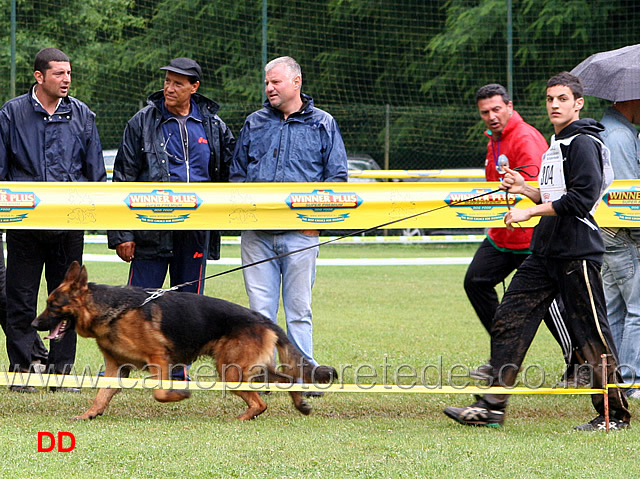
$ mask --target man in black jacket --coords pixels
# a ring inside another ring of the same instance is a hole
[[[128,122],[114,164],[113,181],[160,182],[227,182],[229,175],[229,164],[236,141],[230,130],[217,114],[219,107],[215,102],[197,93],[202,75],[200,64],[189,58],[177,58],[161,69],[166,71],[163,90],[149,96],[146,107],[135,114]],[[172,286],[195,281],[179,290],[203,294],[204,283],[196,280],[204,278],[207,258],[219,259],[220,233],[205,231],[154,231],[108,231],[109,246],[123,260],[131,263],[128,284],[148,288],[162,288],[168,269]]]
[[[126,126],[114,165],[113,181],[162,182],[189,182],[228,181],[228,166],[235,143],[234,136],[217,114],[219,107],[215,102],[197,93],[202,73],[198,63],[188,58],[176,58],[160,70],[166,70],[164,89],[153,94],[148,99],[148,105],[133,116]],[[161,288],[168,268],[171,276],[171,285],[181,284],[204,276],[207,254],[214,259],[219,258],[219,236],[214,234],[209,248],[209,231],[109,231],[109,248],[115,249],[120,259],[131,263],[129,284],[151,288]],[[202,292],[204,284],[197,283],[184,287],[183,291]]]
[[[55,48],[46,48],[39,51],[34,60],[34,83],[28,92],[8,101],[0,109],[0,181],[66,182],[81,181],[107,181],[100,141],[94,114],[84,103],[69,95],[71,83],[71,64],[68,55]],[[44,269],[48,292],[54,290],[65,276],[68,266],[74,261],[82,261],[84,232],[80,230],[45,230],[11,229],[6,232],[7,257],[6,278],[7,314],[4,325],[9,366],[12,371],[39,371],[43,364],[50,373],[69,374],[75,360],[76,346],[76,331],[68,331],[62,339],[50,338],[50,349],[48,353],[36,331],[30,325],[36,314],[39,287]],[[36,389],[30,386],[10,386],[12,391],[33,393]],[[80,390],[73,388],[56,388],[57,391]]]
[[[504,216],[508,228],[537,216],[541,217],[539,224],[535,227],[531,244],[532,253],[517,271],[496,313],[492,334],[491,349],[495,385],[509,387],[515,384],[518,371],[545,312],[558,293],[565,305],[568,326],[577,359],[592,369],[596,386],[602,385],[604,377],[608,383],[621,383],[621,378],[617,368],[617,355],[606,316],[606,306],[600,272],[604,250],[604,245],[593,216],[602,195],[614,178],[606,148],[597,134],[604,128],[593,119],[578,119],[584,103],[582,84],[577,77],[565,72],[551,78],[547,84],[546,106],[549,117],[555,131],[549,150],[544,154],[538,180],[539,188],[528,185],[519,173],[508,168],[501,187],[511,193],[527,195],[536,205],[525,209],[513,208]],[[496,427],[503,424],[508,395],[486,394],[477,398],[477,402],[465,408],[447,407],[444,414],[463,424]],[[626,399],[618,388],[610,388],[608,396],[610,411],[609,429],[628,428],[630,416]],[[596,394],[591,397],[598,416],[587,424],[576,426],[578,430],[600,430],[606,428],[603,394]],[[606,371],[602,370],[601,357],[607,355]]]

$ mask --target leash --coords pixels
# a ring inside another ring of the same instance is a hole
[[[248,268],[254,266],[302,252],[350,237],[368,232],[430,213],[462,203],[468,202],[489,195],[497,193],[505,190],[497,189],[468,198],[455,201],[432,209],[407,216],[364,229],[354,231],[344,235],[326,240],[314,245],[309,246],[296,250],[284,253],[268,258],[251,263],[243,265],[195,280],[187,282],[164,289],[146,290],[150,294],[140,306],[141,307],[154,300],[162,296],[167,292],[174,291],[182,287]],[[507,202],[509,197],[506,197]]]
[[[528,165],[524,165],[519,167],[513,168],[514,171],[523,172],[528,168],[536,168],[536,172],[532,175],[528,173],[525,174],[531,178],[538,177],[540,169],[537,165],[530,164]],[[505,194],[505,200],[508,211],[510,211],[511,207],[509,201],[509,189],[504,190]],[[521,228],[523,228],[519,223],[515,223]]]
[[[345,238],[365,233],[403,221],[430,213],[462,203],[468,202],[489,195],[502,191],[505,193],[505,199],[508,210],[512,209],[509,203],[508,190],[497,189],[468,198],[456,201],[425,211],[397,219],[368,228],[359,230],[309,246],[289,252],[279,254],[275,256],[210,275],[203,278],[187,282],[165,289],[147,290],[151,295],[139,306],[141,307],[154,300],[162,296],[167,292],[174,291],[182,287],[248,268],[254,266],[285,257],[334,242],[341,240]],[[528,168],[537,167],[536,177],[539,172],[539,168],[535,165],[524,165],[513,169],[515,171],[522,171]],[[530,178],[535,177],[527,173]]]

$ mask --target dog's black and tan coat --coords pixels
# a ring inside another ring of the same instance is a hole
[[[148,369],[153,377],[168,381],[172,364],[190,364],[202,355],[214,357],[219,375],[228,382],[247,382],[266,375],[270,382],[290,383],[298,380],[321,383],[330,382],[337,377],[336,369],[325,366],[312,366],[288,339],[284,331],[263,315],[241,306],[224,300],[191,293],[168,292],[142,306],[149,293],[142,288],[110,286],[88,283],[86,268],[74,262],[70,267],[63,282],[48,296],[47,307],[33,322],[35,329],[52,331],[49,337],[53,339],[62,337],[67,330],[74,328],[80,336],[96,339],[105,361],[105,376],[112,377],[129,375],[127,365]],[[233,390],[248,404],[248,409],[237,418],[244,420],[254,418],[266,410],[267,406],[255,390],[245,391]],[[118,389],[106,388],[100,390],[92,406],[78,419],[92,419],[102,414]],[[162,402],[180,401],[190,396],[189,390],[153,389],[155,400]],[[300,392],[289,391],[295,406],[304,415],[311,413],[311,407],[304,401]],[[274,348],[278,350],[282,371],[276,371],[272,365]]]

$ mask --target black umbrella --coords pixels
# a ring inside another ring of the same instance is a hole
[[[597,53],[590,56],[573,69],[571,73],[580,78],[584,85],[586,95],[602,98],[615,102],[619,102],[640,99],[640,43],[619,49]]]

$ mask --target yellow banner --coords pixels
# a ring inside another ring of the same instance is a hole
[[[317,229],[364,229],[406,218],[410,218],[385,226],[391,228],[482,228],[503,226],[503,217],[508,209],[505,193],[496,191],[498,183],[474,182],[277,183],[162,183],[0,182],[0,229],[146,230],[150,229],[191,230],[205,229],[224,230],[268,229],[280,230]],[[603,198],[595,217],[601,226],[618,227],[640,227],[640,188],[637,181],[615,181]],[[532,202],[519,195],[509,195],[509,207],[528,207]],[[534,221],[523,224],[533,226]]]
[[[133,378],[62,375],[51,375],[35,373],[14,373],[3,371],[0,377],[0,386],[64,387],[87,388],[142,389],[150,390],[160,388],[198,390],[232,391],[236,390],[255,391],[318,391],[323,392],[372,393],[467,394],[480,394],[539,395],[543,394],[560,395],[580,395],[603,394],[607,390],[602,388],[589,389],[511,387],[513,388],[472,386],[468,385],[454,386],[438,384],[352,384],[337,382],[333,384],[289,383],[240,382],[230,383],[218,381],[204,381],[196,377],[193,381],[158,380],[150,377]],[[617,384],[609,384],[607,388],[622,387]]]

